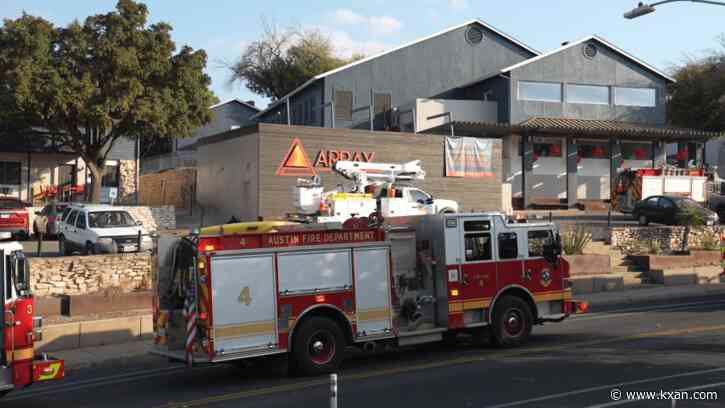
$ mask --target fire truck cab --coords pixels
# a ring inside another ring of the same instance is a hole
[[[448,214],[393,218],[395,223],[375,228],[342,228],[339,223],[295,225],[280,225],[263,234],[253,223],[210,228],[182,238],[162,237],[158,244],[159,264],[154,305],[155,325],[154,353],[189,362],[216,362],[289,352],[291,367],[305,374],[318,374],[335,370],[344,358],[346,347],[355,346],[368,350],[380,347],[394,347],[433,342],[465,332],[492,340],[503,347],[524,344],[535,324],[560,321],[581,309],[570,295],[568,262],[561,258],[557,227],[550,223],[513,223],[502,213]]]
[[[44,354],[35,355],[34,342],[42,340],[42,317],[35,316],[35,311],[33,297],[30,291],[29,274],[29,263],[24,254],[20,242],[0,242],[0,292],[4,306],[4,313],[0,313],[0,343],[5,347],[0,356],[0,396],[16,389],[21,389],[36,382],[61,379],[64,375],[64,361],[50,358]],[[0,239],[7,239],[11,238],[9,233],[0,233]]]

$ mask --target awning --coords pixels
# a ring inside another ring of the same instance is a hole
[[[487,122],[453,122],[454,134],[462,136],[501,136],[507,134],[519,134],[525,132],[536,134],[550,134],[609,138],[614,137],[652,140],[685,141],[704,141],[711,138],[723,136],[723,133],[705,131],[667,126],[658,126],[615,121],[562,118],[535,117],[518,124],[507,124]],[[451,124],[446,124],[421,132],[432,133],[450,134]]]

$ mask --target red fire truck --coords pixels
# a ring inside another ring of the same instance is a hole
[[[331,371],[340,365],[348,345],[368,350],[381,346],[402,346],[439,341],[466,331],[480,339],[489,338],[503,347],[524,344],[535,324],[561,321],[573,313],[584,311],[584,305],[572,300],[567,262],[560,257],[560,243],[556,226],[551,223],[514,223],[501,213],[447,214],[396,218],[394,223],[372,228],[353,223],[312,224],[263,223],[229,224],[182,237],[160,237],[158,245],[159,268],[155,277],[154,324],[155,336],[152,352],[182,361],[211,363],[289,352],[291,368],[309,376]]]
[[[42,338],[42,317],[35,316],[34,303],[29,284],[29,264],[22,251],[22,245],[17,242],[0,242],[0,291],[4,305],[4,313],[0,313],[0,344],[4,344],[4,351],[0,356],[0,397],[15,389],[21,389],[36,382],[61,379],[64,375],[64,360],[49,358],[44,354],[36,355],[33,344]],[[0,239],[9,239],[11,234],[7,232],[0,232]]]

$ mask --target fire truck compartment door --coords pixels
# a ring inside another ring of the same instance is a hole
[[[228,256],[212,258],[211,267],[213,300],[212,313],[215,349],[219,352],[232,352],[236,350],[258,348],[269,348],[277,343],[276,320],[274,254],[267,255],[241,256]]]
[[[388,334],[392,332],[391,311],[391,304],[389,259],[389,248],[359,248],[354,250],[355,291],[357,328],[357,338],[363,338]]]

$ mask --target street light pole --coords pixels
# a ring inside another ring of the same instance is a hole
[[[640,2],[637,7],[623,14],[623,17],[627,19],[633,19],[654,12],[656,6],[668,3],[677,2],[687,1],[695,3],[700,3],[714,5],[725,6],[725,2],[720,1],[700,0],[666,0],[648,4]]]

